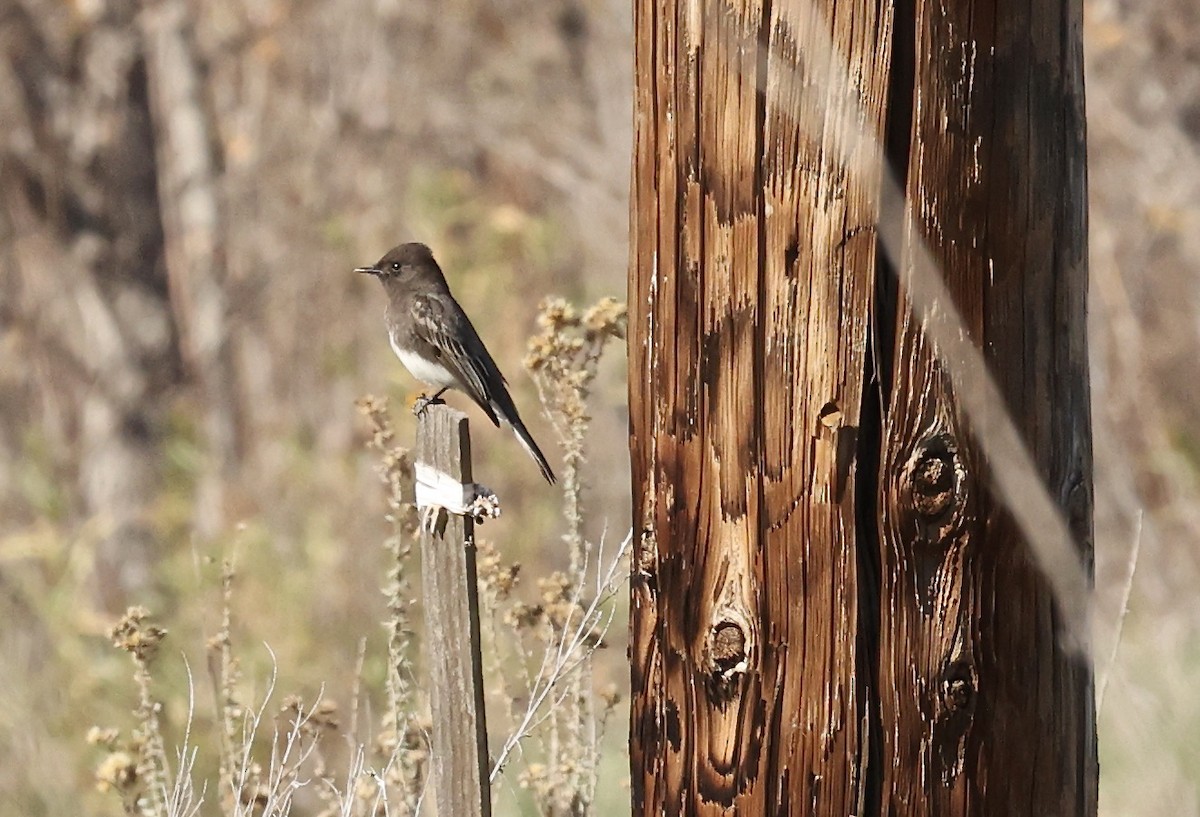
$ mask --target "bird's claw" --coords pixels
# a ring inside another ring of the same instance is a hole
[[[412,407],[413,414],[418,417],[423,417],[429,406],[443,404],[444,402],[439,395],[429,396],[421,393],[414,401]]]

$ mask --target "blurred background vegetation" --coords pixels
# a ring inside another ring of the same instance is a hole
[[[129,725],[136,700],[128,659],[110,647],[107,631],[129,604],[147,605],[170,633],[157,665],[167,739],[177,739],[187,711],[185,654],[197,678],[196,742],[214,727],[204,645],[221,630],[221,562],[237,560],[232,612],[247,697],[261,694],[277,662],[280,690],[347,703],[354,695],[362,648],[362,698],[382,707],[386,659],[387,505],[356,398],[369,392],[391,395],[399,439],[411,438],[412,420],[399,407],[413,386],[387,349],[377,284],[349,272],[403,239],[430,243],[509,380],[533,434],[549,449],[554,436],[521,363],[540,299],[555,294],[581,304],[624,293],[632,92],[631,8],[615,0],[153,0],[0,0],[0,622],[0,811],[19,815],[112,814],[120,805],[94,786],[99,750],[84,739],[91,725]],[[1200,7],[1192,0],[1088,0],[1085,30],[1090,134],[1093,365],[1097,476],[1098,659],[1103,680],[1101,810],[1105,815],[1200,814],[1200,605],[1195,601],[1200,569],[1200,277]],[[505,515],[480,533],[536,577],[566,566],[560,502],[510,439],[475,416],[476,473],[505,500]],[[629,521],[623,350],[613,347],[602,361],[591,404],[586,535],[618,542]],[[606,735],[597,813],[626,808],[621,712]],[[593,681],[625,687],[623,620],[618,619]],[[507,814],[535,807],[513,774],[499,801]],[[1114,665],[1106,671],[1126,588],[1131,599]]]

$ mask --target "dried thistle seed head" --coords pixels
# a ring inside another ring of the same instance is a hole
[[[85,740],[90,745],[102,746],[110,750],[114,750],[119,739],[119,731],[115,728],[103,728],[96,726],[91,726],[87,733]]]
[[[545,617],[555,631],[561,632],[566,629],[575,627],[578,622],[577,616],[581,611],[581,606],[569,601],[564,600],[547,605]],[[593,634],[589,633],[585,643],[595,647]]]
[[[133,731],[125,747],[129,751],[134,754],[141,755],[147,744],[147,735],[143,729],[139,728]]]
[[[124,617],[110,630],[110,638],[115,646],[132,654],[137,661],[147,663],[153,659],[161,642],[168,631],[149,622],[150,613],[145,607],[130,607]]]
[[[371,394],[367,394],[362,396],[355,401],[355,405],[364,416],[376,416],[382,413],[386,413],[387,406],[387,402],[385,398],[380,398]]]
[[[548,604],[567,600],[571,598],[574,582],[564,571],[557,571],[538,580],[538,584],[542,600]]]
[[[521,788],[539,790],[546,782],[548,775],[548,769],[543,763],[529,763],[521,772],[518,777],[518,783]]]
[[[338,706],[334,700],[321,700],[313,710],[310,717],[310,723],[321,729],[332,731],[336,731],[340,725]]]
[[[300,723],[300,732],[312,735],[324,730],[335,730],[339,727],[338,710],[336,702],[329,700],[321,700],[310,709],[306,709],[302,698],[297,695],[290,695],[285,698],[279,713],[280,717],[294,723]]]
[[[374,742],[374,748],[377,754],[383,757],[390,757],[394,752],[397,746],[397,734],[395,729],[391,726],[385,726],[377,735]]]
[[[95,772],[95,777],[97,789],[102,792],[114,791],[124,793],[135,790],[139,784],[136,758],[128,752],[122,751],[113,751],[104,758],[98,766]]]
[[[605,297],[599,301],[585,312],[582,319],[582,324],[587,331],[599,335],[605,335],[624,339],[627,325],[627,305],[611,297]]]
[[[560,329],[565,327],[578,325],[579,318],[576,310],[568,301],[559,297],[550,297],[542,300],[539,307],[538,324],[546,329]]]
[[[555,353],[555,347],[552,341],[544,336],[534,336],[529,339],[527,347],[527,353],[523,361],[525,368],[532,372],[540,371],[551,363]]]
[[[520,563],[514,563],[498,573],[496,580],[497,599],[501,600],[506,600],[515,588],[519,579]]]
[[[501,561],[500,553],[493,543],[489,540],[483,539],[479,539],[476,546],[477,560],[477,570],[481,575],[485,573],[497,570]]]
[[[368,419],[371,427],[372,437],[370,445],[375,448],[383,450],[389,447],[395,435],[388,413],[388,403],[386,398],[380,398],[373,395],[365,395],[356,401],[356,405],[362,415]]]
[[[542,605],[531,605],[521,602],[515,602],[505,613],[503,619],[505,624],[516,629],[529,629],[534,627],[544,619],[545,611]]]
[[[610,710],[614,708],[621,702],[622,698],[618,686],[614,683],[610,683],[603,688],[599,692],[600,697],[606,708]]]
[[[504,565],[499,551],[491,541],[481,540],[477,546],[477,565],[478,583],[482,594],[496,601],[506,601],[518,582],[520,567],[519,563]]]

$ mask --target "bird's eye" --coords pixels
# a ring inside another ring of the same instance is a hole
[[[390,266],[393,272],[399,272],[401,269],[401,264],[398,262],[392,262]]]

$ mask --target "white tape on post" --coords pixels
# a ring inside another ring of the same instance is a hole
[[[500,514],[500,505],[495,493],[478,483],[462,484],[449,475],[425,463],[417,462],[415,466],[415,504],[423,515],[426,510],[441,509],[460,516],[468,515],[479,521],[489,518],[497,518]]]

